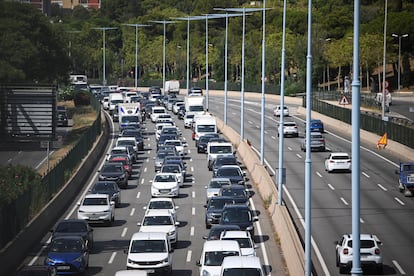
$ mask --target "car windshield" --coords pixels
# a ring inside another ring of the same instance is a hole
[[[229,146],[222,146],[219,145],[215,146],[211,146],[210,149],[210,153],[217,154],[228,153],[232,153],[232,148]]]
[[[142,225],[145,226],[166,225],[173,225],[173,222],[169,216],[146,216],[143,221]]]
[[[138,116],[123,116],[121,120],[122,123],[139,122],[139,120]]]
[[[230,200],[221,199],[217,199],[213,198],[209,200],[208,208],[211,209],[223,209],[226,203],[230,202]]]
[[[125,149],[112,149],[111,151],[111,155],[114,154],[123,154],[127,153],[127,150]]]
[[[224,269],[223,270],[223,276],[260,276],[262,275],[261,272],[259,268],[226,268]]]
[[[253,245],[250,239],[248,238],[223,238],[223,240],[236,240],[239,244],[240,248],[252,248],[253,246]]]
[[[105,198],[85,198],[83,202],[83,205],[86,206],[94,206],[99,205],[103,206],[108,205],[107,199]]]
[[[230,256],[237,256],[240,254],[236,251],[213,251],[209,252],[205,252],[204,261],[204,265],[207,266],[221,266],[222,263],[224,258]]]
[[[224,196],[241,197],[245,197],[246,195],[244,189],[240,189],[224,188],[223,190],[222,188],[221,195]]]
[[[102,168],[102,172],[109,173],[120,173],[124,170],[122,170],[122,166],[105,166]]]
[[[101,182],[97,182],[99,183],[96,183],[93,189],[95,191],[111,191],[115,190],[115,188],[113,184],[111,183]]]
[[[324,137],[320,134],[311,134],[311,139],[321,139]]]
[[[64,233],[73,233],[86,232],[87,230],[87,226],[84,224],[86,223],[71,221],[69,222],[63,222],[59,223],[55,230],[55,232]]]
[[[133,240],[131,245],[130,252],[131,253],[162,253],[167,252],[164,240]]]
[[[175,182],[176,180],[174,176],[175,175],[156,175],[154,181],[155,182]]]
[[[211,180],[209,184],[209,188],[220,188],[224,185],[230,185],[231,183],[230,181],[224,180]]]
[[[128,145],[135,146],[135,142],[132,140],[120,140],[117,142],[117,146],[126,146]]]
[[[247,222],[251,221],[250,212],[247,210],[233,209],[229,209],[231,210],[225,210],[222,215],[222,218],[223,222],[228,223],[240,223]]]
[[[81,240],[77,239],[56,239],[51,241],[51,251],[54,252],[78,252],[82,250],[82,245]]]
[[[239,170],[235,168],[220,168],[217,172],[217,176],[241,176],[241,174]]]
[[[168,201],[153,201],[149,203],[149,209],[173,209],[173,205],[172,202]]]
[[[161,172],[172,173],[180,173],[180,167],[178,166],[174,166],[170,165],[172,166],[163,166],[161,170]]]
[[[215,125],[198,125],[197,127],[197,131],[200,132],[215,132]]]

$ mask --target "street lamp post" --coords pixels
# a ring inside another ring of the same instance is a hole
[[[103,65],[103,85],[105,86],[107,84],[106,77],[106,64],[105,46],[106,44],[105,39],[105,34],[106,30],[111,30],[118,29],[115,27],[99,27],[95,28],[92,29],[101,30],[103,31]]]
[[[162,91],[165,96],[165,76],[166,58],[166,25],[169,24],[175,23],[175,21],[168,21],[165,20],[161,21],[150,21],[154,23],[163,24],[163,83],[163,87]]]
[[[392,33],[393,38],[394,37],[397,37],[399,41],[398,55],[398,94],[400,91],[400,87],[401,87],[400,83],[401,79],[400,77],[401,75],[400,70],[401,72],[401,39],[409,36],[407,35],[409,34],[405,34],[401,35]]]
[[[135,81],[135,88],[138,88],[138,28],[141,27],[145,27],[150,26],[152,25],[138,24],[123,24],[123,25],[135,27],[135,67],[134,71]]]

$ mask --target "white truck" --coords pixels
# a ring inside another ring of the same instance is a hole
[[[179,94],[180,89],[180,85],[178,80],[170,80],[165,82],[165,89],[164,93],[165,95],[174,94]]]
[[[110,93],[109,96],[109,112],[112,117],[114,121],[118,121],[118,105],[123,103],[123,97],[121,93],[116,92],[114,93]]]
[[[193,138],[196,142],[196,144],[197,144],[200,137],[206,134],[211,133],[217,133],[217,123],[215,117],[209,114],[205,114],[201,115],[199,114],[194,116],[193,123]]]
[[[120,131],[129,126],[139,126],[141,121],[140,104],[141,103],[122,103],[118,104],[118,109],[119,129]]]
[[[185,108],[186,114],[193,114],[195,115],[200,114],[204,114],[204,97],[202,96],[186,96],[185,99]]]

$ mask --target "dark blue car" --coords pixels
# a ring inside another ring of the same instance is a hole
[[[45,260],[45,265],[51,266],[56,268],[57,274],[62,275],[83,274],[88,266],[89,260],[89,254],[88,245],[87,241],[80,236],[63,236],[54,238],[51,242],[50,247]]]
[[[321,120],[316,119],[312,119],[310,122],[310,131],[313,132],[319,132],[324,133],[324,126]]]

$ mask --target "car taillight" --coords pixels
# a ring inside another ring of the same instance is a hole
[[[325,142],[323,139],[319,141],[322,143],[326,143]]]
[[[378,248],[375,249],[375,254],[378,255],[380,255],[380,249]]]
[[[348,255],[349,253],[349,252],[348,248],[344,248],[343,250],[343,254]]]
[[[335,163],[335,161],[334,160],[330,160],[329,163]]]
[[[347,160],[347,163],[351,163],[351,160]]]

